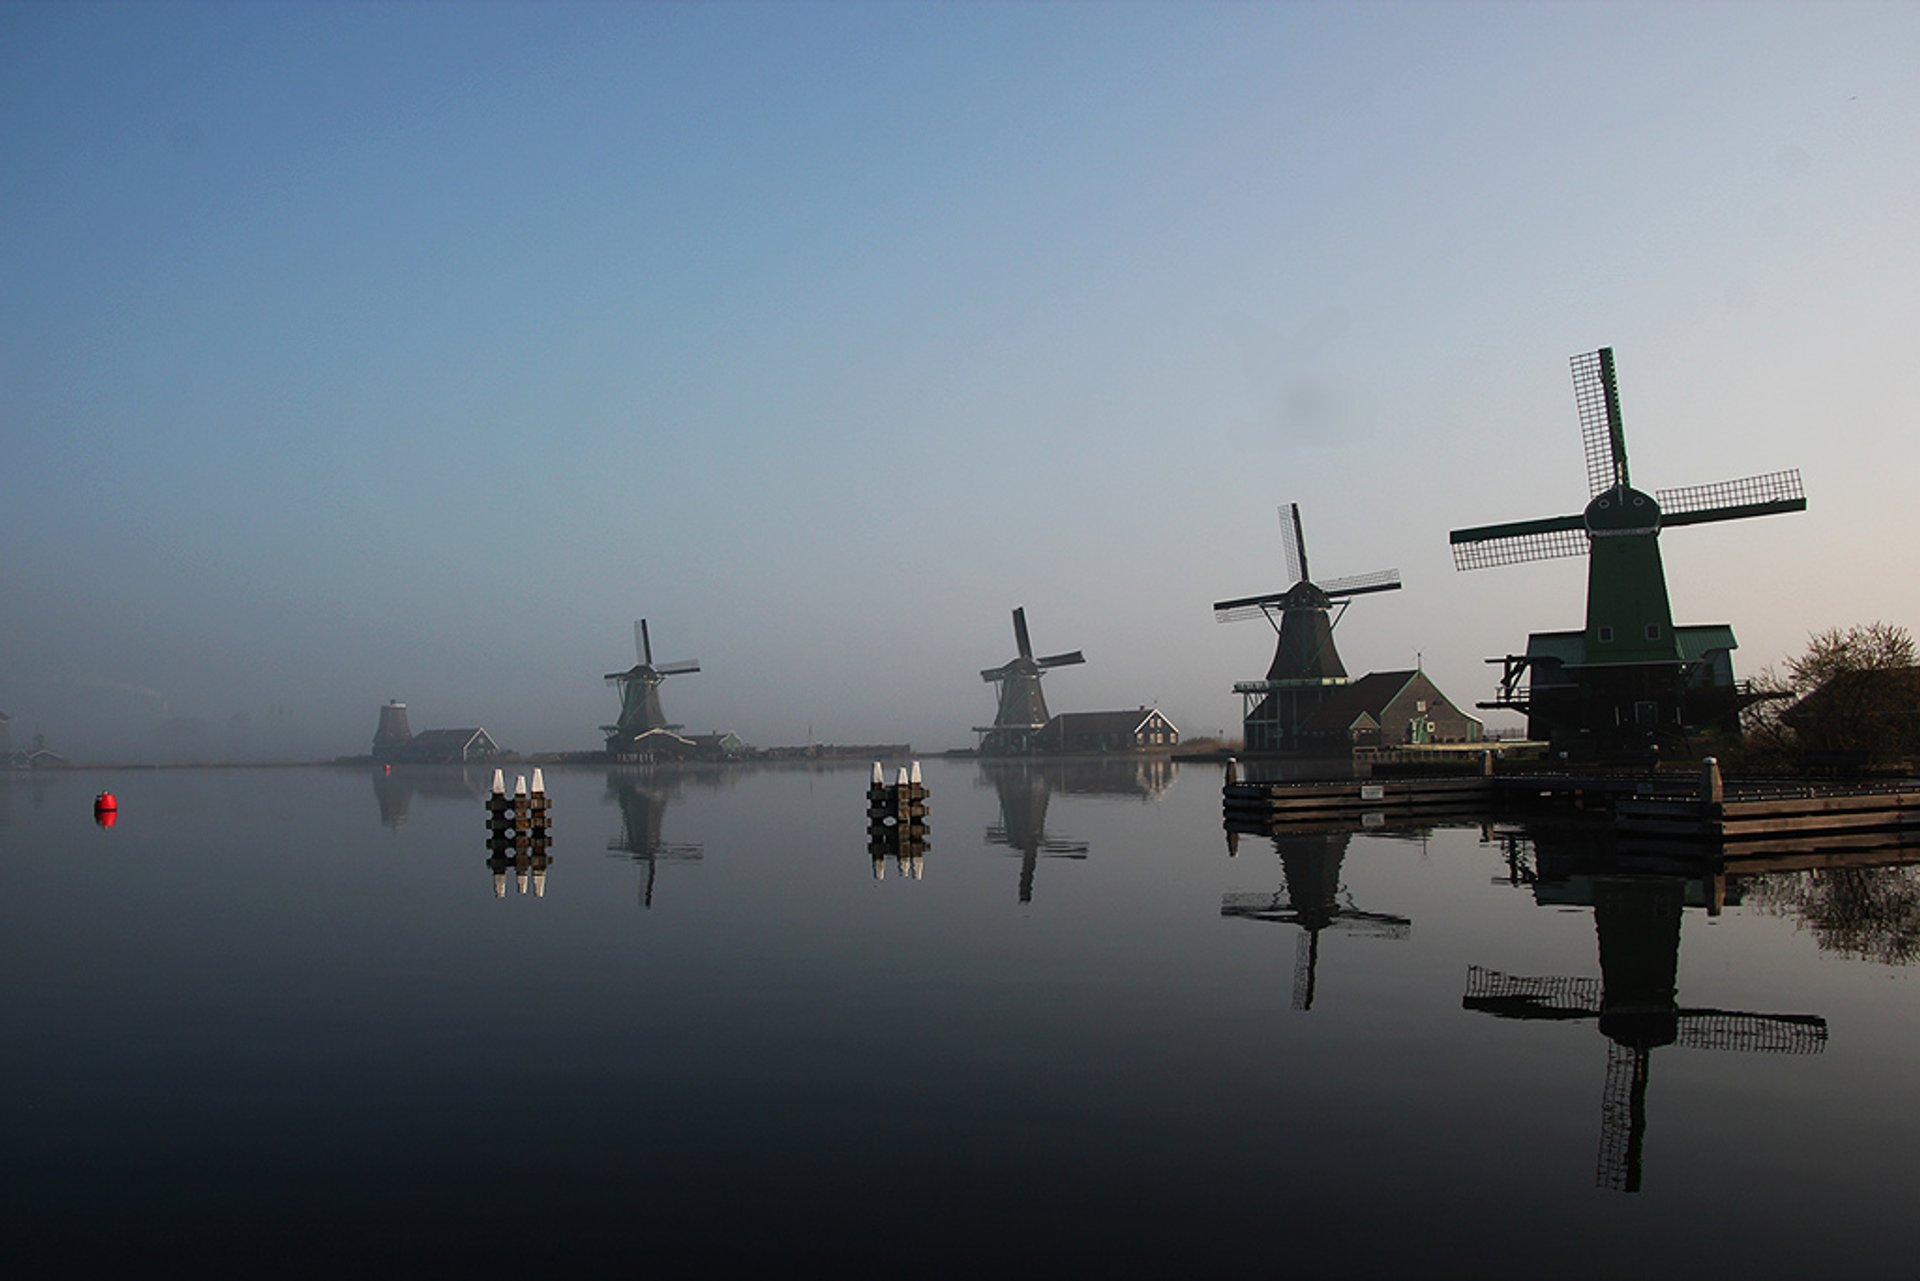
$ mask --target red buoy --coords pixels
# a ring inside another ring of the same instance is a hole
[[[102,792],[97,795],[94,804],[95,811],[112,811],[117,810],[117,800],[111,792]]]
[[[101,792],[95,799],[93,811],[96,823],[103,828],[110,828],[117,821],[117,800],[111,792]]]

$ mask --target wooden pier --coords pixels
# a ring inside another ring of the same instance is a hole
[[[1235,761],[1227,761],[1222,807],[1228,828],[1244,832],[1268,826],[1293,830],[1305,825],[1377,826],[1429,817],[1482,815],[1568,808],[1610,811],[1616,831],[1624,837],[1737,857],[1805,849],[1811,840],[1842,850],[1920,844],[1920,781],[1841,783],[1790,781],[1725,781],[1715,758],[1708,757],[1697,774],[1495,773],[1489,758],[1480,774],[1297,782],[1241,782]]]

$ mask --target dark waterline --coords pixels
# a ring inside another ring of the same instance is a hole
[[[622,1266],[717,1274],[817,1263],[938,1273],[1095,1267],[1122,1274],[1271,1272],[1302,1264],[1394,1273],[1908,1275],[1915,1257],[1905,1225],[1919,1125],[1912,1071],[1920,1037],[1906,929],[1913,869],[1863,872],[1840,913],[1833,876],[1737,881],[1713,916],[1697,883],[1614,877],[1587,864],[1583,837],[1503,826],[1245,838],[1231,859],[1220,829],[1217,769],[1058,769],[928,761],[933,840],[918,870],[868,856],[862,768],[747,772],[548,770],[558,827],[540,897],[487,866],[478,770],[381,776],[347,770],[167,772],[0,780],[0,866],[5,872],[7,1235],[27,1273],[252,1265],[281,1274]],[[119,793],[119,825],[94,828],[88,801],[101,785]],[[1610,1022],[1597,1013],[1605,941]],[[1621,1191],[1628,1137],[1637,1191]]]

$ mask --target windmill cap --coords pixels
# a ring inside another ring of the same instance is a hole
[[[1661,508],[1651,495],[1626,485],[1618,485],[1594,497],[1582,513],[1588,531],[1595,536],[1627,535],[1657,531],[1660,525]]]

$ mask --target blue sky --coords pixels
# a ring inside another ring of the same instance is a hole
[[[1675,531],[1663,540],[1677,621],[1734,623],[1744,673],[1783,659],[1815,628],[1881,619],[1915,626],[1915,427],[1905,347],[1920,328],[1920,10],[1910,5],[6,4],[0,16],[0,692],[0,711],[78,753],[130,750],[165,716],[274,718],[317,754],[362,750],[385,698],[409,701],[416,727],[478,723],[525,751],[594,746],[617,701],[598,676],[629,662],[631,619],[650,617],[658,656],[704,662],[664,691],[673,718],[766,742],[894,740],[961,746],[993,707],[977,672],[1012,655],[1010,608],[1025,604],[1042,649],[1084,648],[1089,664],[1048,677],[1056,710],[1158,703],[1191,735],[1235,725],[1234,680],[1263,675],[1272,644],[1261,624],[1215,625],[1211,600],[1285,585],[1274,506],[1299,500],[1319,575],[1400,567],[1406,590],[1357,602],[1338,635],[1350,671],[1423,663],[1459,702],[1490,694],[1488,658],[1580,620],[1585,578],[1577,561],[1456,574],[1445,534],[1460,525],[1575,511],[1586,497],[1566,357],[1614,346],[1636,482],[1655,489],[1800,466],[1811,505],[1802,515]]]

